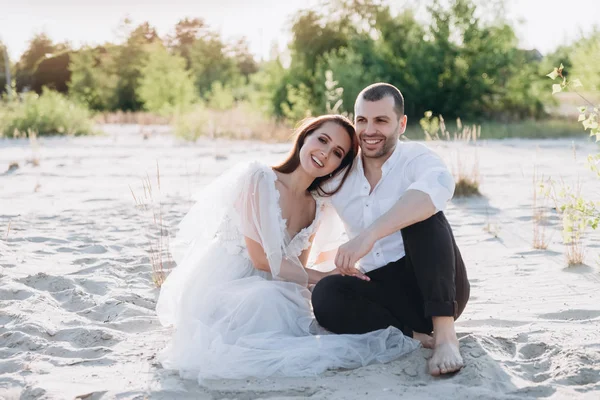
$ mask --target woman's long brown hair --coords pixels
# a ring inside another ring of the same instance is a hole
[[[321,196],[326,197],[331,196],[339,191],[349,174],[358,151],[358,139],[354,128],[350,120],[341,115],[324,115],[315,118],[311,118],[304,121],[295,133],[296,138],[294,146],[289,156],[279,165],[273,167],[273,169],[281,173],[287,174],[296,170],[300,164],[300,150],[304,144],[306,137],[313,133],[327,122],[333,122],[345,129],[349,136],[351,141],[350,149],[342,160],[340,166],[330,174],[322,177],[316,178],[311,184],[307,190],[314,192]],[[334,189],[330,191],[325,190],[321,186],[344,170],[345,169],[343,177],[338,186]]]

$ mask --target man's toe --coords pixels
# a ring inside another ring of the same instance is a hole
[[[439,376],[441,372],[439,367],[437,364],[430,361],[429,366],[429,371],[431,375],[435,376]]]
[[[440,368],[441,373],[444,374],[448,373],[450,370],[449,364],[445,362],[443,363],[441,363]]]

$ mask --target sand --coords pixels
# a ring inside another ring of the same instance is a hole
[[[170,235],[191,204],[191,194],[234,163],[257,158],[272,163],[284,157],[289,145],[205,140],[192,144],[176,140],[161,127],[153,127],[147,140],[133,126],[106,126],[107,136],[80,138],[41,138],[33,148],[27,140],[0,140],[0,399],[253,399],[257,398],[280,399],[441,399],[600,398],[600,232],[589,232],[585,238],[586,264],[567,268],[560,233],[560,218],[546,202],[548,250],[532,250],[532,173],[536,165],[539,173],[573,183],[579,178],[585,193],[600,200],[600,182],[585,166],[585,156],[598,148],[588,140],[515,140],[479,142],[477,146],[438,142],[431,145],[452,165],[459,153],[464,167],[476,150],[479,160],[483,197],[453,201],[446,212],[467,265],[472,288],[470,301],[457,326],[466,367],[452,378],[433,378],[426,373],[426,361],[432,351],[422,349],[391,363],[347,371],[331,371],[317,378],[210,381],[201,386],[196,382],[181,380],[175,372],[161,369],[154,357],[169,339],[171,329],[160,326],[154,312],[158,291],[153,282],[149,249],[157,244],[157,232],[152,215],[160,202],[164,224]],[[137,206],[131,191],[141,203],[148,200],[141,183],[149,177],[155,205]],[[156,178],[157,162],[160,170],[160,195]],[[20,167],[6,172],[14,160]]]

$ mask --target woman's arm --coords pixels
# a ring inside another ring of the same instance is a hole
[[[329,272],[323,272],[315,270],[311,268],[306,267],[307,262],[312,246],[315,235],[314,233],[309,239],[309,245],[307,249],[303,251],[299,257],[299,259],[304,267],[308,275],[309,284],[315,284],[319,282],[323,278],[329,275],[337,273],[337,269]],[[316,262],[319,262],[320,258],[323,253],[321,253],[317,258]]]
[[[271,272],[271,271],[266,255],[262,246],[257,242],[245,236],[244,237],[250,259],[255,269],[267,272]]]
[[[245,240],[250,258],[251,262],[256,269],[267,272],[271,272],[271,270],[266,255],[262,246],[255,241],[245,236]],[[300,261],[305,268],[308,278],[308,284],[315,284],[331,273],[325,273],[305,267],[310,249],[310,245],[309,248],[302,253],[299,258]],[[283,259],[281,264],[289,263],[289,260]],[[298,268],[292,266],[289,268]],[[312,237],[311,239],[311,245],[312,243]]]

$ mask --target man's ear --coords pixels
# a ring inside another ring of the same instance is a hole
[[[406,130],[407,122],[407,117],[408,116],[404,115],[400,118],[399,122],[400,126],[400,135],[404,134],[405,130]]]

